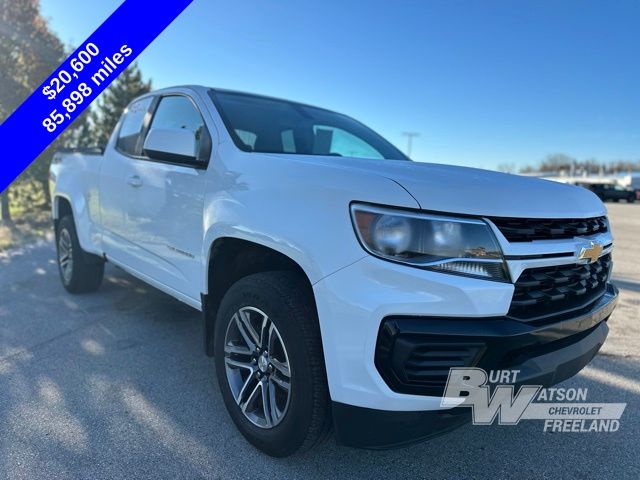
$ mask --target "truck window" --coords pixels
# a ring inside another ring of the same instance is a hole
[[[255,133],[242,130],[238,129],[234,130],[238,136],[243,143],[252,149],[253,149],[254,145],[255,145],[256,137]]]
[[[314,132],[313,153],[320,155],[334,155],[351,157],[381,159],[385,158],[376,149],[362,139],[339,128],[325,125],[315,125],[313,129]]]
[[[121,126],[118,133],[118,137],[116,143],[116,148],[122,152],[129,155],[139,155],[138,144],[145,116],[153,99],[152,97],[147,97],[133,103],[125,110]]]
[[[150,126],[151,129],[186,129],[193,132],[197,141],[198,149],[200,149],[200,142],[202,138],[204,127],[204,121],[200,113],[193,103],[188,97],[180,95],[170,95],[162,98],[156,110]]]
[[[347,116],[327,110],[284,100],[234,92],[210,90],[210,94],[235,144],[242,150],[251,152],[299,154],[306,155],[328,155],[374,159],[395,159],[408,160],[406,156],[382,137],[364,125]],[[250,132],[250,136],[243,132]]]

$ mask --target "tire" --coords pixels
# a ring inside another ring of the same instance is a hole
[[[71,293],[85,293],[97,290],[102,282],[104,274],[104,260],[99,257],[86,253],[80,246],[76,231],[75,224],[72,216],[67,215],[58,222],[56,233],[57,261],[60,278],[65,289]]]
[[[236,426],[251,444],[270,456],[283,457],[310,449],[328,435],[330,424],[330,404],[318,321],[313,299],[303,286],[303,279],[291,272],[267,272],[248,276],[235,283],[225,295],[219,308],[214,332],[216,373],[226,407]],[[270,408],[264,409],[263,392],[267,398]],[[284,369],[283,362],[289,367]]]

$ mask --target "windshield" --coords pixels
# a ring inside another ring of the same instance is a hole
[[[398,149],[372,130],[353,119],[341,114],[318,108],[292,102],[253,95],[249,94],[211,90],[210,94],[226,126],[236,145],[242,150],[252,152],[339,156],[378,159],[409,160]]]

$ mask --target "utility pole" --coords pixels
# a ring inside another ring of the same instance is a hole
[[[416,132],[403,132],[402,135],[407,137],[407,155],[410,159],[411,158],[412,148],[413,138],[416,137],[420,136],[420,133]]]

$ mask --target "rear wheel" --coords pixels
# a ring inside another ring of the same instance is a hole
[[[309,449],[325,437],[330,424],[328,391],[318,323],[313,302],[298,276],[288,272],[269,272],[246,276],[231,287],[222,300],[215,325],[215,347],[216,371],[225,404],[234,422],[243,435],[255,446],[269,455],[280,457],[287,456],[297,451]]]
[[[72,216],[65,216],[58,223],[56,234],[57,256],[60,278],[65,289],[71,293],[82,293],[94,291],[101,285],[104,273],[104,261],[99,257],[84,252],[80,246]]]

